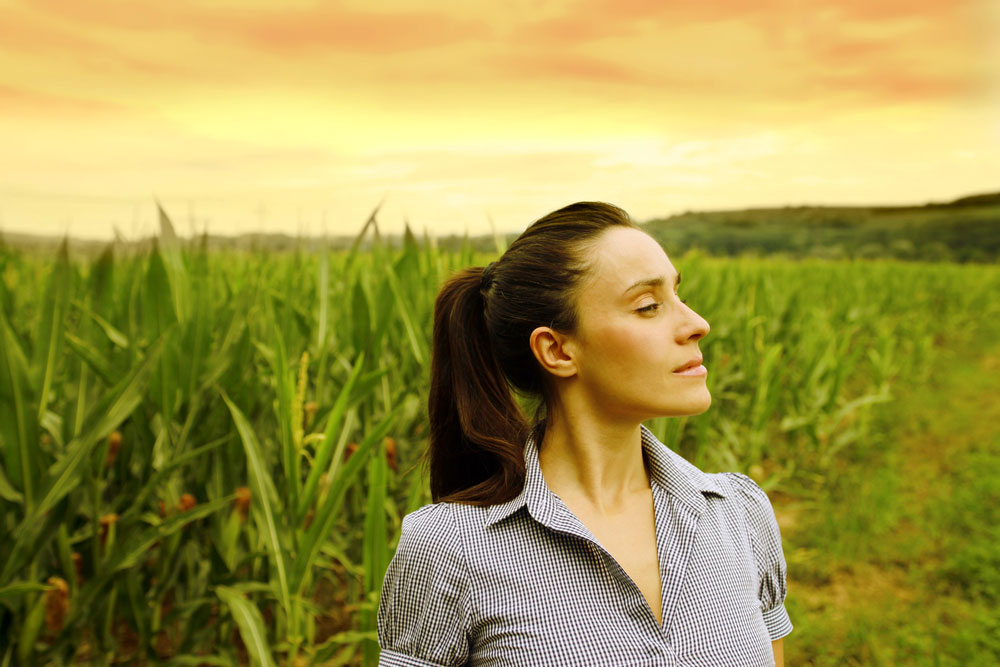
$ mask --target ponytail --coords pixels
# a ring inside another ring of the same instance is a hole
[[[483,291],[488,288],[488,271],[472,267],[461,271],[443,285],[435,303],[429,408],[430,428],[430,478],[432,499],[481,505],[503,502],[516,496],[523,486],[525,474],[523,450],[529,427],[512,394],[496,357],[485,319]]]

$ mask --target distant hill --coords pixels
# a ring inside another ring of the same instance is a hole
[[[964,197],[945,203],[931,203],[920,206],[885,206],[851,207],[808,206],[706,212],[689,212],[648,222],[643,227],[671,252],[684,252],[694,248],[712,255],[779,254],[794,257],[864,258],[885,257],[928,261],[993,262],[1000,260],[1000,196],[999,192]]]
[[[943,204],[929,204],[930,207],[952,207],[975,206],[995,206],[1000,205],[1000,192],[986,194],[969,196],[957,199],[952,202]]]

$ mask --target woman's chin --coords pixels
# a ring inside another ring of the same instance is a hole
[[[706,393],[706,397],[703,401],[698,404],[693,406],[686,416],[694,416],[702,414],[706,412],[710,408],[712,400],[711,395]]]
[[[712,401],[711,395],[706,387],[704,391],[690,397],[686,397],[684,401],[674,402],[668,406],[664,406],[652,417],[683,417],[700,415],[705,412],[710,408]]]

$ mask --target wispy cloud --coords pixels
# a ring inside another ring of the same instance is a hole
[[[125,105],[73,96],[51,94],[30,89],[0,84],[0,106],[3,110],[2,116],[21,116],[36,119],[39,114],[52,117],[65,122],[75,119],[79,120],[84,117],[109,117],[129,112],[129,107]]]
[[[441,11],[412,11],[390,14],[349,9],[334,3],[314,3],[306,7],[277,2],[272,4],[234,5],[178,0],[173,2],[124,4],[107,0],[92,0],[82,3],[71,0],[34,0],[31,5],[51,16],[99,29],[116,29],[155,33],[183,31],[217,40],[236,42],[258,49],[279,52],[298,52],[320,50],[389,54],[471,40],[481,35],[481,23],[453,18]]]

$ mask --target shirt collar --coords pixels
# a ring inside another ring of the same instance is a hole
[[[707,505],[703,494],[727,495],[722,486],[717,483],[714,477],[703,472],[661,443],[645,426],[641,426],[641,436],[643,449],[649,464],[650,476],[654,487],[658,487],[668,495],[690,506],[700,514]],[[546,485],[538,460],[538,451],[534,433],[526,441],[524,452],[526,467],[525,483],[520,493],[509,501],[490,506],[487,515],[487,526],[495,524],[512,515],[522,507],[526,507],[534,519],[544,525],[550,526],[561,515],[564,505]]]

